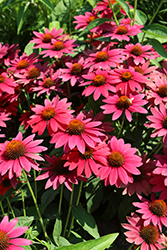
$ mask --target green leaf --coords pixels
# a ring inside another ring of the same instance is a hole
[[[53,234],[53,238],[56,244],[59,246],[59,240],[62,230],[62,221],[59,214],[57,214],[57,216],[55,217],[57,217],[54,225]]]
[[[18,12],[17,23],[17,35],[21,34],[20,33],[20,31],[23,25],[25,19],[28,13],[28,7],[30,3],[29,1],[28,3],[20,7]]]
[[[55,189],[57,190],[53,190],[52,188],[48,190],[43,193],[41,197],[41,204],[46,207],[48,205],[54,200],[56,195],[59,193],[60,189],[60,188]]]
[[[147,17],[145,13],[140,10],[136,9],[136,11],[135,18],[138,23],[144,25],[146,23],[147,19]]]
[[[26,226],[30,227],[30,226],[34,219],[34,216],[25,216],[27,217],[23,216],[17,217],[18,219],[18,221],[16,227],[22,226]]]
[[[24,246],[23,249],[28,250],[32,250],[31,246],[27,245],[29,246]]]
[[[119,233],[113,233],[115,234],[111,234],[103,236],[97,239],[95,239],[80,243],[73,245],[68,246],[64,246],[57,248],[53,249],[56,250],[56,249],[65,250],[103,250],[109,247],[114,241],[117,238],[118,234]]]
[[[167,58],[167,54],[164,47],[163,46],[158,40],[154,39],[149,39],[148,42],[151,46],[152,44],[152,47],[156,50],[154,51],[158,52],[159,55],[165,58]]]
[[[39,0],[43,3],[54,12],[55,12],[55,10],[52,4],[51,4],[49,0]]]
[[[80,205],[78,206],[73,206],[72,209],[72,213],[75,219],[80,226],[91,235],[95,238],[99,238],[100,236],[98,232],[97,226],[94,219],[91,214],[90,214]]]
[[[96,0],[87,0],[90,5],[94,8],[96,3]]]
[[[159,40],[159,42],[163,43],[167,42],[167,27],[166,27],[163,25],[154,23],[154,24],[149,25],[144,27],[142,30],[146,35],[146,37],[155,39]]]
[[[110,19],[104,18],[98,18],[89,23],[87,27],[86,26],[85,30],[82,31],[79,35],[79,37],[83,35],[92,29],[108,21],[112,21]]]
[[[127,3],[126,4],[124,0],[116,0],[116,1],[122,8],[126,13],[129,18],[130,16],[130,8],[128,4]]]
[[[25,47],[24,51],[27,55],[28,56],[33,53],[33,48],[35,44],[36,43],[31,43],[29,42]]]

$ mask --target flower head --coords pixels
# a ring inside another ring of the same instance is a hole
[[[21,246],[24,246],[31,245],[33,242],[27,239],[21,238],[17,238],[28,230],[28,227],[19,227],[15,228],[16,225],[18,221],[18,219],[16,218],[9,222],[8,216],[6,215],[2,220],[0,223],[0,249],[4,250],[18,250],[22,249]]]

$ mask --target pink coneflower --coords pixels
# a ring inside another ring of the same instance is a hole
[[[32,131],[33,133],[38,132],[39,135],[42,135],[46,128],[47,127],[49,134],[55,133],[58,129],[62,130],[64,129],[64,125],[68,123],[72,117],[71,113],[75,111],[68,109],[70,107],[71,103],[67,103],[67,98],[64,98],[60,100],[58,95],[52,99],[52,102],[47,99],[44,100],[44,106],[37,104],[31,109],[35,114],[31,116],[29,121],[28,124],[32,127]]]
[[[129,95],[121,95],[121,93],[119,91],[118,94],[110,94],[108,98],[103,100],[103,102],[108,103],[100,107],[105,110],[102,112],[105,114],[109,114],[114,113],[112,117],[112,120],[115,120],[119,118],[125,110],[125,114],[128,121],[131,122],[132,120],[132,114],[130,114],[136,112],[143,113],[147,113],[147,110],[140,106],[147,104],[147,102],[146,100],[142,100],[145,96],[146,95],[142,94],[135,93],[132,95],[130,92]]]
[[[19,250],[23,248],[20,246],[25,246],[33,244],[34,243],[30,240],[22,238],[17,238],[28,230],[28,227],[15,227],[18,221],[18,218],[14,218],[13,220],[9,222],[9,220],[7,214],[2,220],[0,223],[0,246],[2,250]]]
[[[163,248],[163,246],[161,245],[163,241],[161,235],[160,235],[157,227],[153,225],[149,225],[145,226],[143,224],[143,220],[138,216],[134,213],[133,212],[131,218],[129,215],[127,218],[127,222],[128,220],[129,224],[125,223],[122,224],[122,227],[128,230],[128,231],[124,233],[126,235],[127,239],[126,239],[129,243],[133,243],[138,246],[140,245],[140,250],[158,250]]]
[[[153,60],[157,58],[159,56],[156,52],[150,51],[152,49],[152,45],[145,45],[143,46],[139,43],[136,44],[129,44],[125,45],[124,54],[125,52],[128,57],[133,57],[133,59],[136,65],[138,65],[140,63],[142,64],[146,62],[145,58],[148,59],[153,59]]]
[[[55,148],[58,148],[64,145],[64,152],[66,153],[71,149],[75,148],[75,145],[79,151],[83,154],[84,154],[87,145],[88,146],[94,148],[95,148],[96,143],[100,143],[101,141],[99,137],[99,136],[103,136],[105,135],[99,131],[101,130],[97,127],[102,123],[99,121],[94,121],[93,122],[91,118],[87,119],[84,119],[84,115],[83,113],[79,113],[76,117],[76,118],[70,120],[70,122],[65,126],[65,130],[63,131],[58,132],[51,137],[50,143],[56,143]]]
[[[60,69],[61,75],[59,77],[65,82],[70,80],[71,87],[72,86],[73,86],[77,83],[82,83],[84,80],[83,75],[87,73],[88,70],[87,69],[83,69],[85,65],[83,56],[76,62],[72,63],[70,62],[66,62],[65,65],[69,68],[67,69]]]
[[[7,117],[11,114],[10,113],[6,114],[5,112],[0,111],[0,127],[7,127],[6,123],[3,121],[7,121],[11,119],[12,118]]]
[[[0,112],[4,112],[3,111],[7,114],[11,114],[15,116],[17,115],[18,109],[18,99],[17,101],[16,97],[14,101],[13,98],[14,100],[13,95],[10,95],[6,93],[1,96],[0,97]],[[17,88],[16,86],[15,90]]]
[[[97,13],[93,11],[94,12],[85,12],[85,15],[81,15],[75,16],[73,17],[77,20],[72,23],[77,23],[76,27],[74,28],[76,29],[80,29],[82,28],[83,30],[87,27],[89,23],[98,18],[97,15]],[[98,27],[97,27],[95,28],[94,28],[89,31],[94,32],[96,31]]]
[[[152,188],[152,192],[155,193],[159,193],[160,191],[159,199],[166,200],[167,202],[167,185],[163,184],[166,182],[166,176],[153,174],[152,178],[149,181],[152,186],[153,186]]]
[[[16,187],[19,182],[18,182],[16,177],[15,176],[11,179],[10,180],[8,174],[3,175],[5,176],[0,177],[0,195],[4,195],[9,189],[13,187],[13,188],[17,188]]]
[[[167,102],[167,82],[166,75],[164,75],[160,77],[157,76],[155,80],[154,79],[154,84],[152,81],[152,83],[148,85],[149,89],[148,101],[150,100],[155,104],[153,105],[157,105],[161,103],[162,103],[166,104]]]
[[[31,43],[35,43],[34,48],[45,48],[46,45],[50,44],[52,39],[58,39],[62,37],[62,35],[61,35],[64,31],[65,30],[61,28],[57,30],[56,28],[52,28],[52,29],[50,32],[48,28],[45,28],[45,32],[43,33],[38,32],[34,31],[33,30],[33,34],[37,37],[33,37],[33,40],[30,40]]]
[[[167,186],[167,148],[165,145],[163,148],[164,155],[155,154],[154,157],[156,159],[155,164],[156,167],[154,171],[152,172],[155,174],[160,174],[166,177],[164,180],[164,185]]]
[[[101,68],[107,70],[111,68],[109,67],[116,67],[116,63],[120,63],[123,61],[124,57],[122,54],[122,49],[110,49],[110,45],[107,46],[102,49],[102,50],[95,53],[90,53],[86,59],[85,62],[85,68],[86,68],[90,67],[90,71],[93,71],[94,69]]]
[[[62,92],[62,89],[60,88],[61,84],[60,83],[60,79],[58,78],[59,74],[58,72],[52,73],[54,72],[50,72],[50,74],[46,76],[42,71],[41,73],[41,80],[38,81],[35,85],[36,86],[32,86],[31,90],[34,92],[38,91],[37,96],[37,97],[44,93],[49,96],[53,91],[60,92]]]
[[[56,158],[53,154],[52,157],[45,155],[46,160],[50,163],[49,167],[42,168],[42,171],[46,171],[45,172],[39,175],[36,179],[37,181],[49,178],[46,183],[45,188],[46,189],[52,186],[54,190],[58,188],[62,183],[71,191],[72,191],[72,184],[78,184],[78,180],[85,181],[87,180],[81,175],[77,175],[77,174],[76,170],[70,171],[66,168],[65,169],[64,165],[66,161],[61,158],[63,157],[60,157]]]
[[[21,132],[19,132],[15,138],[14,138],[10,141],[4,141],[6,142],[0,144],[0,173],[2,176],[6,174],[8,170],[9,172],[9,178],[12,179],[12,178],[15,174],[17,178],[18,177],[20,176],[22,172],[22,168],[26,170],[28,173],[31,169],[31,167],[37,170],[39,170],[38,165],[34,160],[38,160],[43,161],[42,157],[37,154],[41,152],[47,150],[47,148],[43,146],[37,146],[44,140],[37,140],[33,141],[35,134],[33,134],[29,136],[23,140],[23,136]]]
[[[47,57],[47,56],[51,58],[53,57],[60,58],[65,54],[73,54],[75,50],[76,49],[72,49],[77,46],[73,43],[77,40],[75,39],[68,40],[70,39],[64,40],[60,40],[52,39],[51,42],[51,44],[47,44],[45,47],[46,50],[40,52],[41,55],[43,55],[43,57]]]
[[[137,169],[142,165],[141,158],[137,155],[135,155],[136,151],[136,149],[135,148],[131,148],[131,146],[128,142],[128,144],[124,144],[124,140],[122,139],[117,139],[114,135],[108,143],[108,145],[110,152],[110,153],[107,157],[107,164],[106,166],[102,166],[100,167],[98,176],[100,176],[100,180],[104,180],[104,182],[105,186],[110,185],[116,185],[116,187],[120,187],[122,183],[126,185],[128,184],[128,182],[132,183],[133,179],[132,174],[137,175],[141,174],[139,173],[141,172]]]
[[[1,59],[7,54],[8,48],[6,45],[2,45],[0,42],[0,59]]]
[[[139,194],[144,193],[147,197],[151,192],[151,186],[149,182],[152,178],[152,172],[155,168],[155,167],[152,160],[150,158],[146,159],[147,155],[146,152],[145,154],[141,154],[143,155],[141,156],[143,165],[138,168],[140,172],[140,175],[133,175],[133,179],[134,179],[133,183],[128,183],[128,185],[127,186],[123,185],[122,184],[121,188],[125,187],[125,188],[122,193],[123,195],[127,194],[130,196],[134,194],[134,193]]]
[[[62,158],[67,161],[65,162],[64,167],[69,167],[67,168],[71,171],[75,169],[77,170],[77,175],[79,175],[83,173],[83,171],[85,175],[88,179],[91,176],[92,172],[96,175],[98,174],[98,170],[101,165],[103,166],[106,165],[106,156],[109,155],[109,150],[105,142],[104,142],[97,144],[94,149],[90,147],[86,147],[86,149],[84,153],[82,154],[75,148]]]
[[[114,81],[112,75],[111,77],[112,72],[103,70],[102,71],[99,67],[95,72],[91,72],[86,75],[83,75],[84,79],[85,79],[89,80],[85,82],[80,84],[79,86],[86,86],[85,90],[82,93],[82,95],[88,96],[92,94],[94,92],[93,97],[95,101],[99,99],[101,95],[102,95],[107,98],[109,94],[109,91],[114,92],[116,92],[116,90],[114,86]],[[88,85],[90,86],[87,86]]]
[[[14,89],[17,85],[12,78],[9,78],[7,74],[4,72],[0,74],[0,95],[1,97],[2,93],[14,94]]]
[[[33,53],[28,56],[25,52],[18,58],[14,58],[16,59],[10,61],[10,66],[9,64],[8,72],[15,73],[22,73],[30,69],[34,64],[35,63],[39,62],[38,56],[34,56],[37,54]]]
[[[159,110],[158,107],[151,108],[151,111],[152,115],[148,116],[147,117],[148,120],[150,120],[150,122],[143,124],[147,127],[154,128],[155,130],[151,135],[151,137],[157,137],[164,136],[163,139],[164,142],[167,135],[167,112],[166,105],[162,103],[159,106]]]
[[[112,26],[109,32],[106,33],[105,36],[110,37],[111,37],[112,41],[113,39],[117,39],[119,41],[124,41],[122,40],[129,41],[130,41],[130,36],[134,36],[137,35],[137,34],[142,32],[141,29],[142,27],[143,29],[143,25],[136,25],[138,24],[131,25],[128,23],[123,23],[123,21],[121,21],[119,26],[117,26],[117,24],[113,22],[112,21]]]
[[[152,223],[154,226],[158,226],[161,232],[162,230],[162,225],[167,226],[167,206],[165,201],[163,200],[152,198],[152,201],[150,201],[146,199],[139,195],[138,196],[141,201],[142,202],[133,202],[133,204],[134,206],[139,208],[139,209],[135,211],[141,214],[142,214],[142,218],[144,221],[144,226],[147,226]]]
[[[144,88],[144,83],[148,81],[147,77],[146,77],[139,73],[135,71],[135,70],[133,67],[129,66],[129,68],[115,68],[113,73],[112,74],[113,77],[116,83],[116,89],[117,91],[121,90],[121,94],[127,94],[128,92],[135,91],[137,90],[138,92],[143,90]]]

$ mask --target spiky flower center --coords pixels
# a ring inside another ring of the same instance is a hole
[[[105,84],[106,80],[106,79],[103,75],[99,74],[95,76],[93,80],[94,85],[96,86],[100,86]]]
[[[128,71],[126,71],[122,73],[121,77],[122,81],[127,81],[131,80],[132,76],[132,74]]]
[[[71,135],[80,135],[84,132],[85,128],[84,123],[81,121],[77,119],[73,119],[75,120],[70,121],[67,127],[67,132]]]
[[[123,165],[125,160],[124,155],[120,152],[116,151],[112,151],[108,157],[107,157],[109,164],[113,167],[118,167]]]
[[[92,148],[87,146],[85,151],[84,154],[83,153],[81,157],[84,159],[87,159],[92,158],[93,154],[93,149]]]
[[[5,77],[1,75],[0,76],[0,83],[4,83],[5,81]]]
[[[48,88],[54,85],[54,81],[50,78],[46,78],[44,81],[43,86],[44,88]]]
[[[14,140],[10,141],[7,145],[4,153],[6,158],[9,160],[11,159],[13,160],[17,159],[21,156],[24,156],[24,154],[26,150],[26,148],[22,141],[17,140]]]
[[[97,16],[92,16],[88,18],[87,22],[88,24],[97,18],[95,17]]]
[[[127,34],[128,30],[127,29],[124,25],[122,25],[118,27],[116,33],[117,34],[124,35],[122,34]]]
[[[144,75],[144,72],[142,68],[138,66],[134,66],[135,72],[137,72],[143,75]]]
[[[57,51],[59,51],[65,48],[65,46],[63,42],[61,41],[56,41],[53,45],[52,50]]]
[[[43,110],[42,115],[43,119],[48,121],[49,120],[55,116],[56,114],[54,108],[50,107],[47,107],[47,108]]]
[[[9,244],[9,240],[10,240],[9,236],[2,230],[0,230],[0,250],[4,250],[8,248]]]
[[[76,75],[82,74],[81,73],[83,69],[82,65],[78,63],[74,63],[71,69],[71,74]]]
[[[11,185],[10,179],[6,178],[3,180],[2,181],[2,186],[5,187],[10,187]]]
[[[167,211],[167,206],[164,200],[156,200],[152,202],[151,202],[149,206],[149,210],[155,215],[159,217],[165,216]]]
[[[150,245],[151,244],[155,244],[157,241],[159,237],[159,235],[158,228],[156,226],[152,225],[147,225],[149,226],[142,227],[139,233],[141,237],[146,243]]]
[[[28,79],[31,79],[36,78],[40,76],[40,70],[35,67],[34,67],[30,68],[30,69],[28,73]]]
[[[45,43],[50,43],[52,38],[54,37],[49,33],[46,33],[43,37],[42,41]]]
[[[67,170],[69,169],[63,166],[66,161],[64,159],[63,161],[61,157],[60,157],[58,158],[57,159],[54,163],[53,165],[55,174],[60,175],[65,175],[69,173],[71,171]]]
[[[167,117],[166,115],[162,121],[162,124],[163,128],[167,129]]]
[[[163,98],[166,97],[167,97],[167,84],[164,84],[160,86],[157,90],[158,95]]]
[[[17,69],[23,69],[29,67],[29,63],[25,60],[21,60],[17,65]]]
[[[132,100],[130,99],[126,96],[122,96],[117,100],[116,105],[118,109],[128,109],[132,104]]]
[[[139,45],[135,45],[130,51],[131,54],[138,56],[140,56],[143,52],[140,46]]]
[[[96,57],[96,61],[99,62],[107,61],[109,57],[107,53],[108,52],[102,51],[101,51],[97,53]]]

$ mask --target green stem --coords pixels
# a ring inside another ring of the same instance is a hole
[[[46,240],[48,241],[49,238],[48,237],[47,233],[45,229],[43,220],[41,215],[40,212],[37,202],[36,198],[32,189],[26,173],[24,169],[23,168],[23,173],[26,180],[27,185],[28,185],[29,190],[32,196],[36,209],[36,210],[38,214],[39,218],[42,228],[44,235]]]
[[[34,181],[35,193],[35,197],[37,201],[37,182],[35,181],[36,177],[36,170],[34,168]]]
[[[81,181],[80,184],[79,188],[78,195],[76,203],[76,206],[78,206],[80,198],[82,191],[83,181]],[[74,216],[72,216],[71,222],[67,237],[68,239],[70,236],[72,227],[73,227],[74,220]]]
[[[61,208],[63,196],[63,192],[64,186],[65,185],[61,184],[60,195],[59,203],[58,212],[59,216],[61,213]]]
[[[13,209],[11,205],[8,197],[6,197],[6,199],[8,203],[8,205],[12,213],[13,217],[14,219],[15,217],[15,215]]]
[[[163,145],[162,140],[164,139],[161,139],[156,146],[150,153],[147,157],[148,158],[149,158],[156,152],[157,153],[162,149]],[[162,142],[162,146],[161,144]],[[160,145],[161,145],[161,146],[160,147]]]
[[[2,203],[0,200],[0,205],[3,216],[4,218],[5,215]]]
[[[135,18],[137,6],[137,0],[135,0],[134,5],[134,12],[132,24],[133,26],[135,22]]]
[[[149,26],[151,24],[158,13],[163,3],[163,0],[161,0],[160,5],[159,3],[158,7],[154,13],[151,19],[148,24]],[[142,38],[141,45],[143,44],[146,33],[144,33]]]
[[[23,214],[26,218],[26,212],[25,205],[24,194],[22,188],[21,189],[22,200],[23,208]]]
[[[122,121],[119,132],[118,131],[118,135],[117,137],[118,139],[122,131],[125,119],[125,110],[123,113]]]
[[[119,26],[119,23],[115,13],[112,5],[110,1],[111,0],[109,0],[109,4],[111,11],[112,9],[114,19],[116,23],[117,26]]]
[[[72,184],[72,189],[70,199],[69,207],[67,216],[65,225],[63,233],[63,237],[65,237],[66,231],[68,224],[71,212],[72,206],[73,197],[74,191],[74,184]]]
[[[69,0],[69,34],[71,34],[71,1]]]
[[[127,249],[129,250],[133,249],[132,248],[135,244],[134,243]]]

